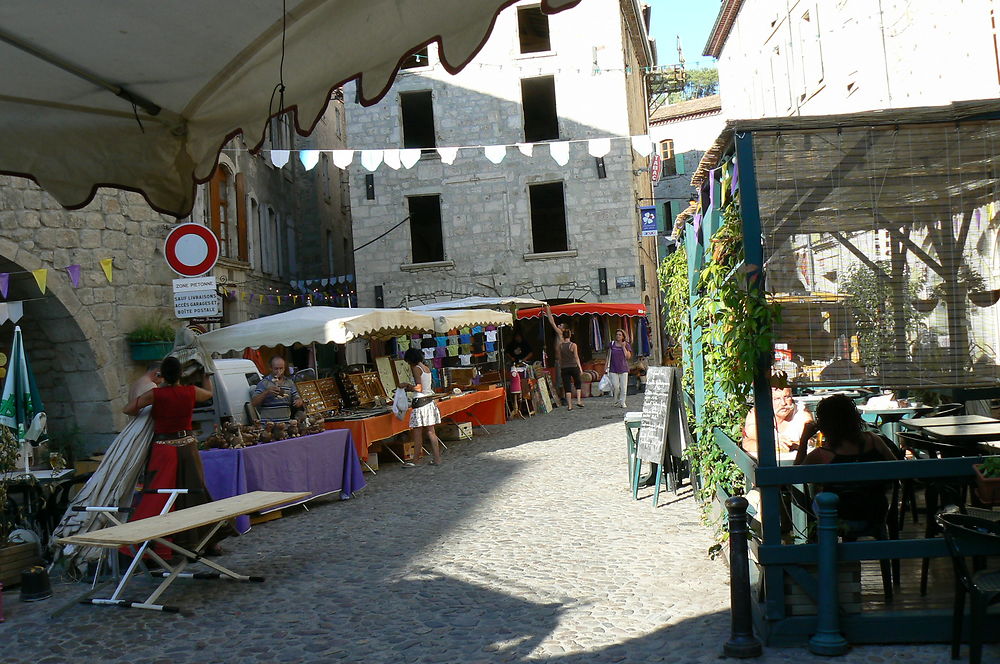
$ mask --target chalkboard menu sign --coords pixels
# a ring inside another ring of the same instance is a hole
[[[669,441],[671,456],[680,457],[691,436],[689,429],[683,393],[681,369],[674,367],[650,367],[647,373],[641,425],[637,449],[637,454],[640,459],[656,463],[663,463]]]
[[[663,463],[672,401],[675,391],[675,371],[673,367],[650,367],[647,372],[641,424],[637,449],[637,458],[656,463]]]

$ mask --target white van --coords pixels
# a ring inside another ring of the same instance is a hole
[[[203,439],[212,433],[217,425],[224,422],[233,421],[243,425],[251,422],[247,412],[253,388],[262,377],[253,361],[245,359],[216,359],[215,364],[217,372],[213,377],[213,398],[211,402],[199,405],[194,409],[193,426],[199,439]]]

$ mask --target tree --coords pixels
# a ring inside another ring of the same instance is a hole
[[[683,91],[669,93],[668,98],[670,104],[713,95],[719,92],[718,70],[714,68],[700,68],[687,70],[686,82]]]

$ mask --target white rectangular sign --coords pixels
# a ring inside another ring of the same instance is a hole
[[[211,317],[220,315],[222,311],[222,298],[213,290],[203,290],[205,291],[175,292],[174,300],[175,317],[180,318]]]
[[[217,286],[215,276],[209,277],[185,278],[173,280],[173,289],[174,293],[185,293],[193,291],[215,291]]]

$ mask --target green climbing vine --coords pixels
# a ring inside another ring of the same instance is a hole
[[[693,392],[694,385],[693,376],[693,368],[690,362],[684,362],[684,353],[689,351],[691,339],[690,303],[688,279],[688,262],[686,248],[682,244],[676,251],[664,259],[658,269],[658,278],[664,302],[663,309],[665,327],[671,342],[669,353],[675,360],[683,366],[684,388],[689,394]]]

